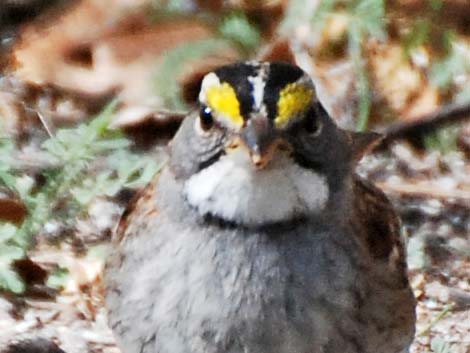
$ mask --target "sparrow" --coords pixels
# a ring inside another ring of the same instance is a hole
[[[346,131],[337,126],[319,101],[311,78],[298,67],[286,63],[249,61],[224,66],[206,75],[202,80],[197,109],[188,114],[169,146],[169,159],[164,168],[127,208],[114,235],[113,248],[105,269],[106,304],[109,312],[109,323],[122,353],[406,353],[414,335],[415,317],[415,301],[407,277],[405,255],[399,220],[386,196],[376,187],[356,174],[355,165],[379,138],[377,134]]]

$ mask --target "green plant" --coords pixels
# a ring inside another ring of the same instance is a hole
[[[455,99],[457,103],[462,104],[466,103],[470,101],[470,85],[468,84],[467,84],[458,92]]]
[[[68,278],[69,273],[68,269],[63,267],[57,266],[54,270],[49,273],[47,278],[46,285],[52,288],[58,289],[62,289],[64,285],[64,284]]]
[[[428,2],[430,6],[433,11],[438,11],[442,8],[443,2],[443,0],[428,0]]]
[[[116,104],[112,103],[90,122],[71,128],[58,130],[56,135],[43,142],[39,148],[42,159],[51,163],[41,173],[42,182],[38,184],[22,170],[14,166],[12,158],[13,141],[4,135],[0,142],[0,179],[6,187],[15,192],[26,205],[28,212],[26,219],[18,227],[8,223],[0,224],[0,288],[18,293],[24,291],[24,285],[11,267],[13,261],[23,257],[31,245],[33,236],[39,232],[47,221],[55,220],[73,226],[76,217],[85,212],[90,202],[97,196],[113,196],[124,187],[137,187],[146,184],[159,168],[158,164],[148,156],[138,155],[129,151],[131,144],[120,132],[108,129]]]
[[[15,182],[14,178],[11,174],[12,156],[14,149],[14,144],[12,139],[4,133],[4,131],[0,126],[0,181],[8,187],[12,188]]]
[[[19,276],[11,267],[13,261],[23,258],[25,255],[25,248],[22,244],[18,244],[15,240],[15,235],[19,229],[10,223],[0,224],[0,288],[6,289],[15,293],[20,293],[24,291],[24,285]]]
[[[201,58],[219,50],[227,48],[227,42],[215,39],[204,39],[180,45],[165,54],[161,63],[156,67],[155,76],[155,89],[156,93],[162,100],[165,107],[172,110],[184,110],[186,107],[181,95],[181,89],[179,84],[177,78],[181,73],[184,67],[187,63]]]
[[[467,103],[470,99],[470,90],[468,81],[470,76],[470,50],[462,43],[458,42],[454,33],[449,31],[444,35],[447,49],[447,55],[443,58],[433,63],[429,72],[429,78],[430,82],[446,94],[450,94],[456,103]],[[439,150],[445,154],[456,149],[459,130],[459,126],[453,125],[439,130],[426,136],[424,142],[427,148]]]
[[[212,13],[204,13],[200,16],[209,22],[218,24],[217,28],[217,32],[214,37],[195,41],[179,45],[165,53],[155,70],[154,78],[154,85],[156,93],[162,100],[165,108],[172,110],[184,110],[187,108],[181,96],[181,89],[178,82],[178,78],[187,64],[218,52],[223,52],[230,48],[237,49],[241,57],[248,57],[260,44],[261,38],[259,29],[250,22],[244,13],[237,11],[230,11],[220,18],[220,14]],[[159,8],[160,11],[164,11],[164,8]]]
[[[430,347],[432,352],[435,353],[457,353],[459,350],[458,346],[454,344],[449,344],[451,343],[447,342],[440,337],[435,337],[431,340]]]
[[[357,78],[357,88],[359,97],[358,118],[356,126],[356,130],[363,131],[367,129],[371,105],[370,88],[369,80],[365,63],[365,58],[363,54],[363,46],[368,38],[373,37],[385,39],[384,8],[384,0],[358,0],[349,8],[350,20],[348,28],[348,47],[349,54],[353,63]]]
[[[418,18],[412,25],[408,33],[404,37],[402,43],[403,49],[407,57],[410,57],[412,51],[428,42],[430,38],[431,30],[431,23],[428,19],[424,18]]]
[[[434,325],[445,317],[450,313],[451,313],[455,306],[455,303],[451,303],[447,305],[437,314],[437,315],[426,327],[416,334],[416,336],[423,336],[428,334]]]
[[[188,1],[184,0],[152,0],[152,4],[154,8],[160,11],[165,10],[163,11],[174,12],[179,12],[183,11],[188,8]]]
[[[251,24],[245,14],[241,12],[235,12],[229,14],[223,18],[219,26],[219,32],[222,37],[227,40],[230,40],[239,46],[239,50],[243,53],[247,55],[255,50],[261,42],[260,31]]]
[[[469,50],[465,48],[463,44],[457,42],[453,33],[454,32],[450,32],[446,35],[448,44],[446,46],[448,47],[447,54],[443,59],[435,62],[431,67],[429,75],[431,83],[435,85],[442,90],[447,90],[455,86],[455,78],[461,75],[470,75],[470,71]],[[459,91],[457,88],[457,94]]]
[[[460,129],[458,125],[450,125],[452,126],[445,127],[428,134],[424,138],[424,145],[426,149],[431,150],[437,150],[444,154],[446,154],[457,149],[457,141]]]
[[[300,22],[301,24],[309,22],[312,18],[312,14],[310,10],[306,5],[306,2],[303,0],[290,0],[286,9],[285,15],[280,25],[279,30],[282,33],[288,33],[295,29]],[[338,0],[328,0],[326,1],[335,3]]]
[[[341,12],[348,20],[347,31],[348,54],[353,64],[357,80],[357,90],[359,98],[358,117],[356,128],[361,131],[367,128],[371,104],[369,79],[367,73],[366,57],[364,55],[363,51],[364,46],[368,39],[373,38],[383,39],[386,37],[385,24],[385,5],[384,0],[353,0],[349,1],[341,0],[323,0],[319,5],[308,17],[308,21],[311,25],[313,31],[321,33],[323,25],[325,24],[328,17]],[[303,1],[294,0],[289,5],[286,16],[280,30],[287,31],[294,25],[306,17],[305,5]]]

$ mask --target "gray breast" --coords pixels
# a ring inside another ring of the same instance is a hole
[[[146,352],[151,353],[228,353],[232,352],[275,353],[342,352],[363,352],[362,328],[358,313],[364,290],[365,281],[358,272],[358,259],[351,250],[354,246],[339,230],[323,229],[313,223],[299,224],[295,227],[277,228],[261,231],[234,229],[222,229],[216,225],[202,228],[189,219],[185,221],[178,219],[177,212],[162,212],[159,218],[139,232],[138,236],[129,237],[122,249],[122,264],[119,271],[112,271],[107,275],[108,286],[114,290],[108,290],[107,301],[110,311],[110,321],[126,353]]]

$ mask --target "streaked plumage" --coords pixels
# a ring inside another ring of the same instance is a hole
[[[403,246],[400,239],[398,220],[385,195],[354,174],[355,163],[368,145],[366,137],[338,129],[316,99],[313,84],[301,70],[291,65],[248,62],[224,67],[210,74],[203,80],[200,98],[201,108],[188,115],[171,144],[169,164],[129,207],[122,219],[115,238],[115,248],[107,265],[106,279],[110,323],[123,353],[394,353],[406,352],[414,334],[414,299],[407,280]]]

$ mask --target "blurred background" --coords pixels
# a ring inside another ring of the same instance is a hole
[[[68,353],[89,352],[119,353],[107,325],[102,299],[101,274],[112,231],[124,207],[135,191],[145,185],[165,162],[164,147],[177,128],[185,112],[193,107],[202,76],[216,67],[239,60],[287,61],[298,65],[312,76],[320,99],[339,126],[350,130],[387,132],[412,125],[417,127],[365,157],[357,171],[380,186],[392,200],[403,220],[403,234],[407,237],[410,279],[418,302],[417,336],[411,352],[470,353],[470,122],[462,119],[430,128],[426,123],[459,107],[459,117],[470,117],[470,3],[466,0],[133,0],[1,0],[0,5],[0,351],[11,339],[41,336],[53,340]]]

